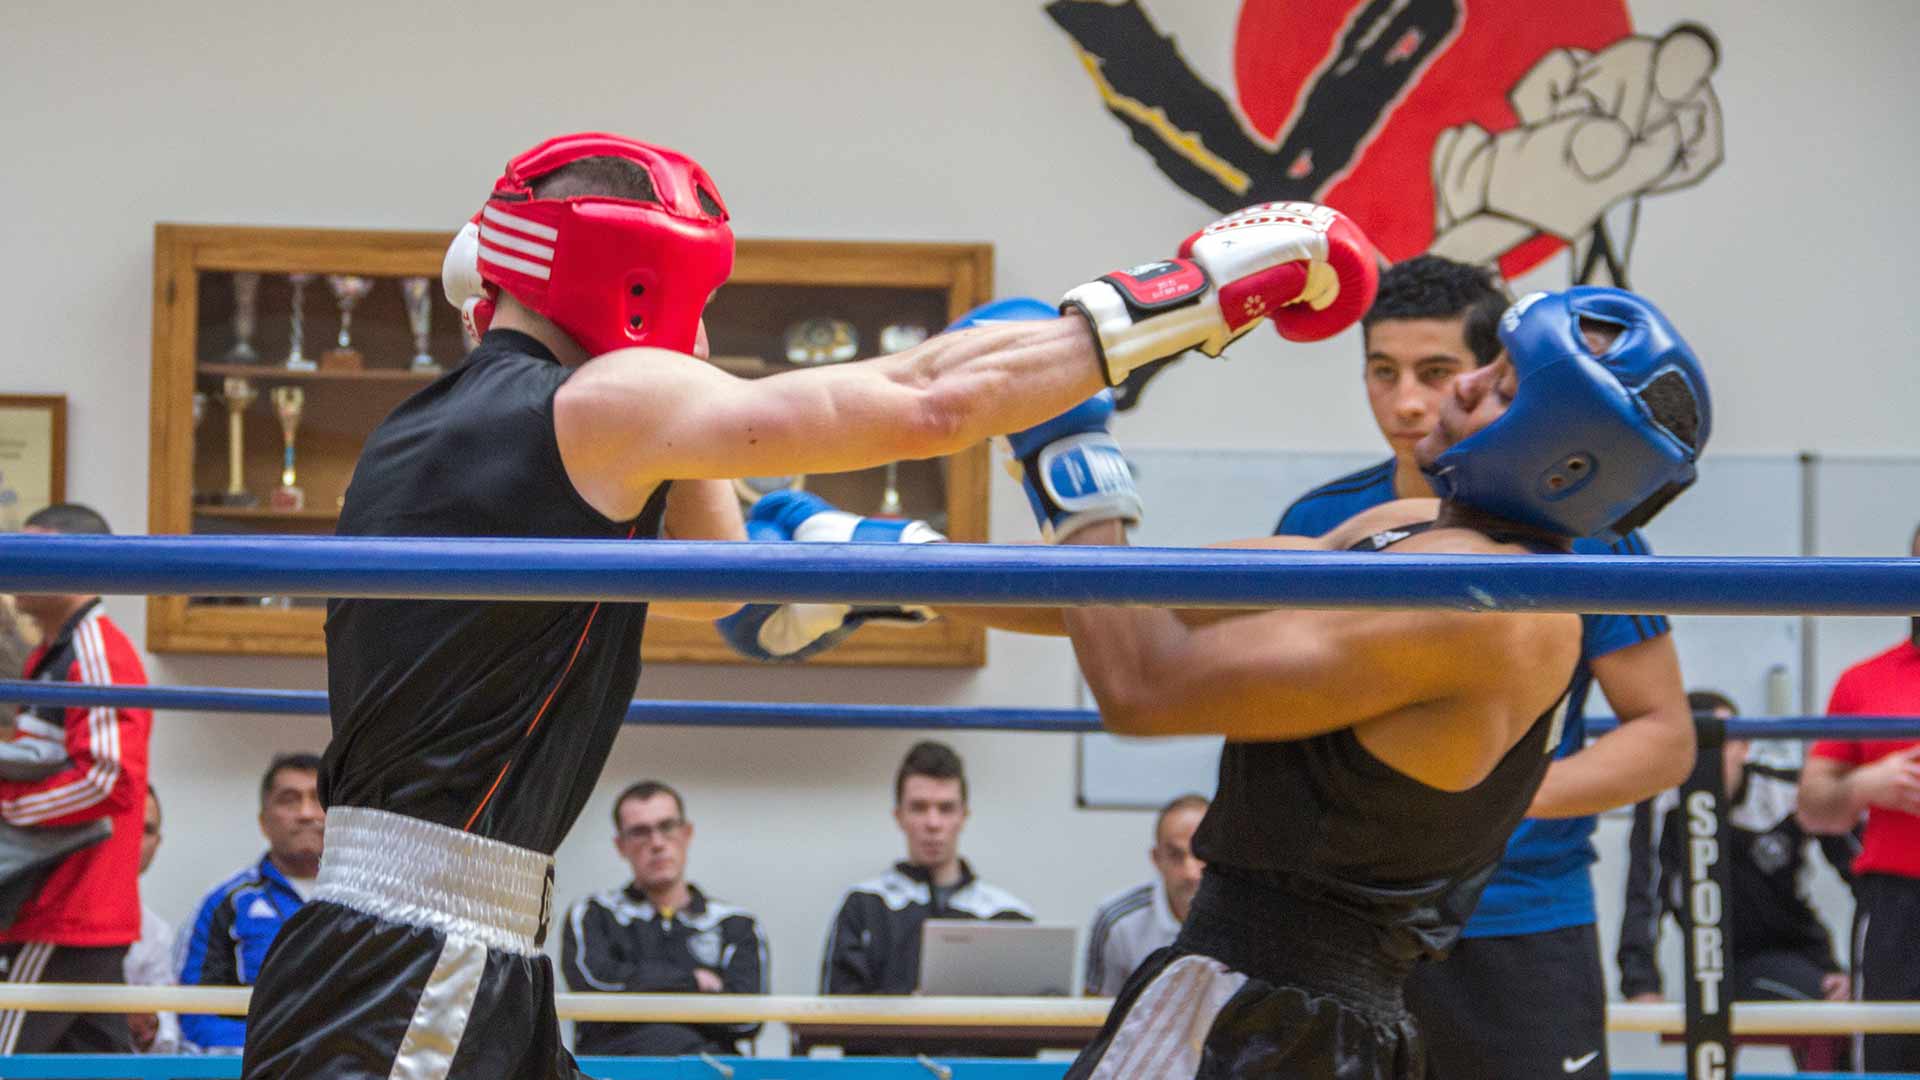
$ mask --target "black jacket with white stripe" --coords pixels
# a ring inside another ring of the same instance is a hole
[[[1031,908],[1012,894],[977,879],[967,862],[961,861],[961,881],[950,887],[933,886],[927,869],[902,861],[878,878],[853,886],[848,892],[830,930],[821,975],[822,994],[911,994],[918,988],[922,924],[929,918],[1033,921]]]
[[[753,914],[710,898],[690,884],[690,902],[681,911],[658,909],[633,885],[582,898],[569,908],[563,934],[563,973],[573,991],[697,993],[696,969],[706,969],[721,977],[725,993],[766,994],[769,968],[766,939]],[[582,1055],[669,1056],[741,1053],[740,1043],[757,1035],[759,1024],[710,1024],[704,1025],[580,1022],[575,1047]]]

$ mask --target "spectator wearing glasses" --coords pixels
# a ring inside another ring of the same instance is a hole
[[[615,848],[631,869],[630,883],[579,900],[569,908],[563,932],[563,973],[573,991],[765,994],[769,969],[766,940],[753,914],[711,898],[686,879],[687,857],[695,833],[680,793],[662,782],[647,780],[628,787],[614,803]],[[581,1023],[577,1028],[576,1051],[583,1055],[666,1056],[741,1053],[743,1042],[757,1035],[759,1024]]]

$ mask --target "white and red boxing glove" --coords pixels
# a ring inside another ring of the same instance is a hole
[[[1295,341],[1313,341],[1333,336],[1359,320],[1371,305],[1378,286],[1379,255],[1359,227],[1333,208],[1305,202],[1278,202],[1253,205],[1216,221],[1185,239],[1177,257],[1117,271],[1066,293],[1060,309],[1085,316],[1096,335],[1110,385],[1119,386],[1135,368],[1194,348],[1214,357],[1264,319],[1271,319],[1282,336]]]

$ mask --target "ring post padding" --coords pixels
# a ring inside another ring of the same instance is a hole
[[[1681,789],[1684,836],[1686,902],[1683,909],[1685,992],[1686,1080],[1726,1080],[1732,1068],[1734,1053],[1727,975],[1733,929],[1729,909],[1731,890],[1723,763],[1726,723],[1717,716],[1695,717],[1698,747],[1694,768]]]
[[[494,599],[558,601],[846,602],[876,604],[1079,606],[1124,605],[1250,609],[1283,607],[1599,613],[1908,615],[1920,612],[1920,559],[1883,559],[1596,556],[1375,555],[1347,552],[952,544],[653,542],[527,539],[14,535],[0,536],[0,592]]]

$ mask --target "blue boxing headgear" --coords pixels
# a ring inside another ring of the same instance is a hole
[[[1013,297],[988,302],[969,311],[947,327],[943,332],[962,330],[977,326],[997,323],[1054,319],[1060,317],[1060,311],[1056,305],[1028,297]]]
[[[1518,389],[1505,414],[1440,455],[1425,471],[1439,496],[1493,515],[1572,538],[1591,537],[1612,540],[1644,524],[1697,478],[1695,467],[1709,434],[1711,410],[1705,377],[1694,354],[1659,310],[1643,297],[1619,289],[1585,286],[1556,293],[1535,293],[1514,304],[1502,317],[1498,333],[1517,375]],[[1620,335],[1597,356],[1583,339],[1580,324],[1583,317],[1620,328]]]

